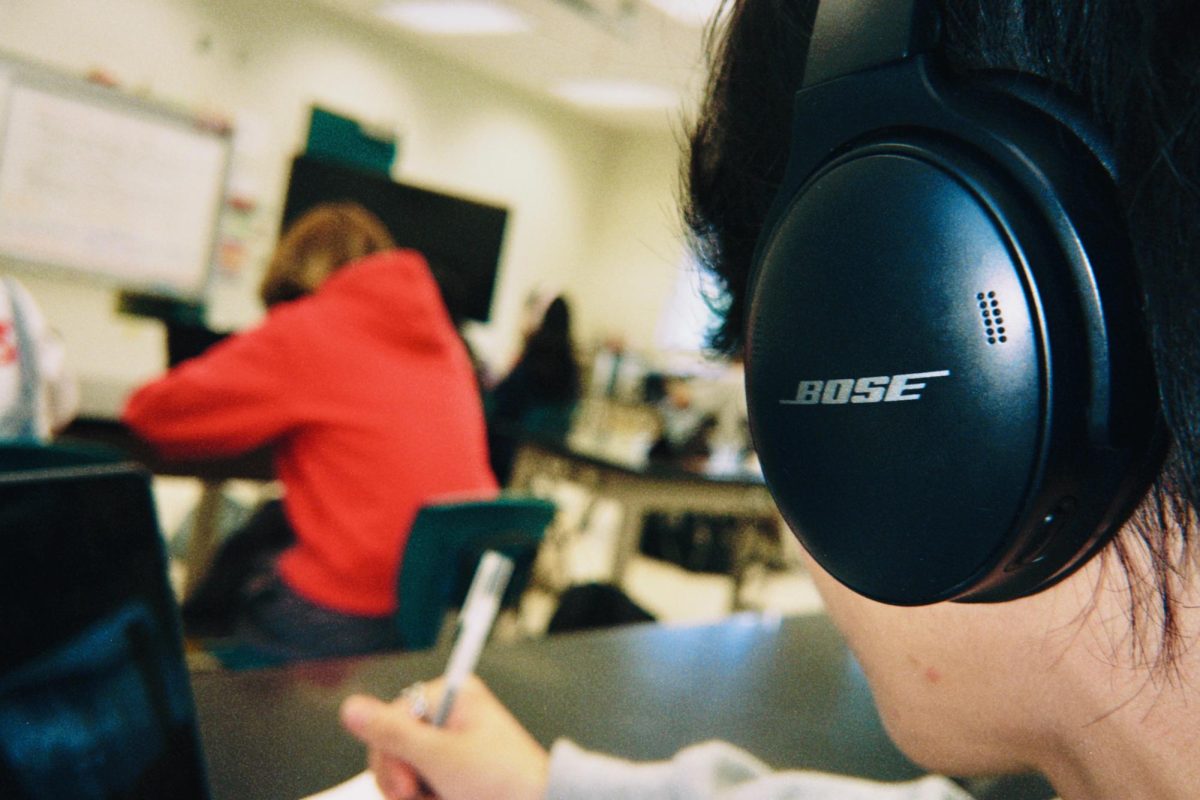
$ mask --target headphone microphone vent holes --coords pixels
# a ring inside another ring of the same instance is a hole
[[[989,345],[1003,344],[1007,342],[1006,330],[1003,326],[1003,313],[996,295],[995,291],[977,292],[975,297],[979,307],[984,331]]]

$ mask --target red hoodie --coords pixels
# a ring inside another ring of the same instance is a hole
[[[492,497],[498,489],[488,464],[484,417],[470,359],[450,319],[423,257],[410,250],[375,254],[338,270],[311,296],[274,307],[259,327],[231,338],[138,390],[129,400],[122,419],[169,458],[200,458],[236,454],[270,443],[274,449],[275,470],[285,489],[284,508],[298,540],[279,560],[280,575],[295,592],[316,603],[344,613],[380,616],[395,611],[397,573],[413,517],[421,504],[449,493]]]

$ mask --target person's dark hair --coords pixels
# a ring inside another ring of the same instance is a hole
[[[570,402],[578,397],[580,389],[580,374],[571,334],[569,306],[563,297],[558,296],[548,305],[540,323],[526,340],[520,360],[525,366],[541,400],[547,402]]]
[[[745,317],[746,285],[759,231],[783,175],[790,142],[792,99],[802,82],[809,39],[817,5],[816,0],[764,0],[732,3],[727,0],[717,13],[709,33],[712,66],[702,112],[692,130],[683,205],[685,220],[690,230],[692,247],[699,262],[713,273],[723,296],[709,299],[723,319],[710,338],[711,346],[730,355],[738,351]]]
[[[1138,655],[1159,666],[1171,664],[1186,644],[1178,626],[1179,594],[1199,567],[1194,532],[1200,501],[1200,275],[1196,249],[1200,244],[1200,66],[1200,6],[1189,0],[1132,3],[1127,0],[973,0],[941,0],[944,58],[953,71],[1016,70],[1045,78],[1075,95],[1110,139],[1119,169],[1118,192],[1134,246],[1163,411],[1172,437],[1169,455],[1154,487],[1134,518],[1137,536],[1118,537],[1104,556],[1117,559],[1129,577],[1143,573],[1134,563],[1149,560],[1155,580],[1129,579],[1135,629]],[[746,288],[755,242],[783,173],[788,150],[791,105],[802,78],[817,0],[737,0],[725,4],[711,33],[712,67],[706,99],[691,133],[685,185],[685,215],[698,258],[714,272],[726,294],[724,324],[714,335],[712,345],[730,353],[739,350],[745,318]]]

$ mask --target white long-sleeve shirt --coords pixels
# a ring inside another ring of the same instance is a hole
[[[78,385],[67,367],[65,349],[61,340],[49,325],[29,292],[12,277],[4,277],[0,282],[0,438],[44,440],[71,420],[78,410],[79,396]]]
[[[757,759],[725,742],[712,741],[685,748],[668,761],[634,762],[584,750],[568,740],[558,740],[552,748],[547,800],[972,800],[968,794],[945,777],[931,776],[903,783],[883,783],[813,771],[773,771]]]

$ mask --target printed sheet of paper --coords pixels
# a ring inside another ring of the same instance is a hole
[[[302,799],[303,800],[383,800],[383,796],[378,789],[372,772],[366,770],[350,779],[326,790]]]

